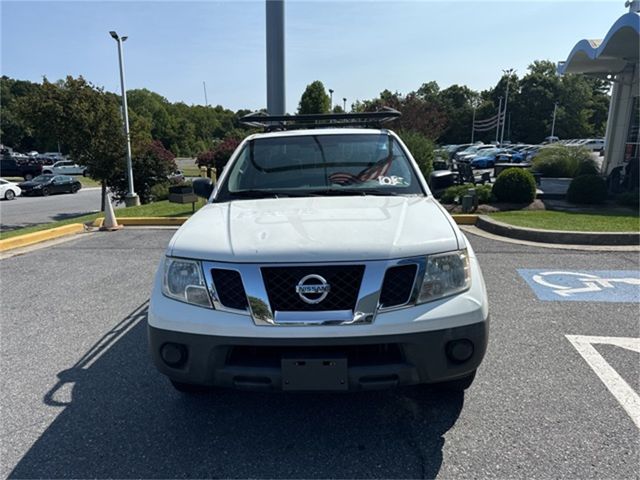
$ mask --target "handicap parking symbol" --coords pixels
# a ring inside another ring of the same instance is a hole
[[[634,270],[589,271],[538,269],[518,269],[518,272],[532,289],[540,300],[547,301],[580,301],[603,302],[632,303],[640,302],[640,271]]]

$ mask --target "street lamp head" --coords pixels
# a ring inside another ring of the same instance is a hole
[[[112,38],[116,40],[118,40],[118,34],[114,31],[110,31],[109,33]]]

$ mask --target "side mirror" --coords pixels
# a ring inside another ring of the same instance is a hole
[[[198,196],[207,199],[211,196],[214,188],[213,184],[209,178],[197,178],[192,182],[193,188],[194,193]]]

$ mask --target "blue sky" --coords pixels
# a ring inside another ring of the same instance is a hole
[[[317,78],[335,90],[334,100],[346,97],[349,104],[356,99],[372,98],[385,88],[406,93],[433,79],[443,88],[458,82],[479,90],[495,85],[502,69],[515,67],[520,75],[534,59],[564,60],[577,41],[583,38],[603,38],[613,22],[627,11],[622,0],[599,1],[538,1],[460,2],[456,1],[370,2],[318,2],[286,0],[286,41],[287,111],[294,111],[306,85]],[[148,88],[173,101],[204,105],[203,80],[207,84],[209,104],[219,104],[232,109],[265,107],[266,101],[264,2],[103,1],[42,2],[1,1],[1,74],[39,82],[44,74],[51,80],[78,74],[110,91],[119,91],[116,45],[107,32],[114,29],[130,38],[124,45],[128,89]]]

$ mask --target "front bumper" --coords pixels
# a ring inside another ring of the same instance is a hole
[[[294,355],[300,358],[333,358],[337,356],[346,360],[348,381],[345,390],[363,390],[384,388],[422,383],[433,383],[460,378],[474,371],[480,364],[486,351],[488,335],[488,322],[484,321],[465,326],[422,332],[382,336],[299,338],[259,338],[218,336],[171,331],[148,326],[150,351],[154,363],[161,373],[176,381],[201,385],[218,386],[257,390],[280,390],[285,388],[281,361],[284,356]],[[446,353],[450,342],[465,339],[473,343],[473,353],[466,361],[456,362]],[[161,351],[166,344],[177,345],[184,358],[170,366],[163,358]]]

